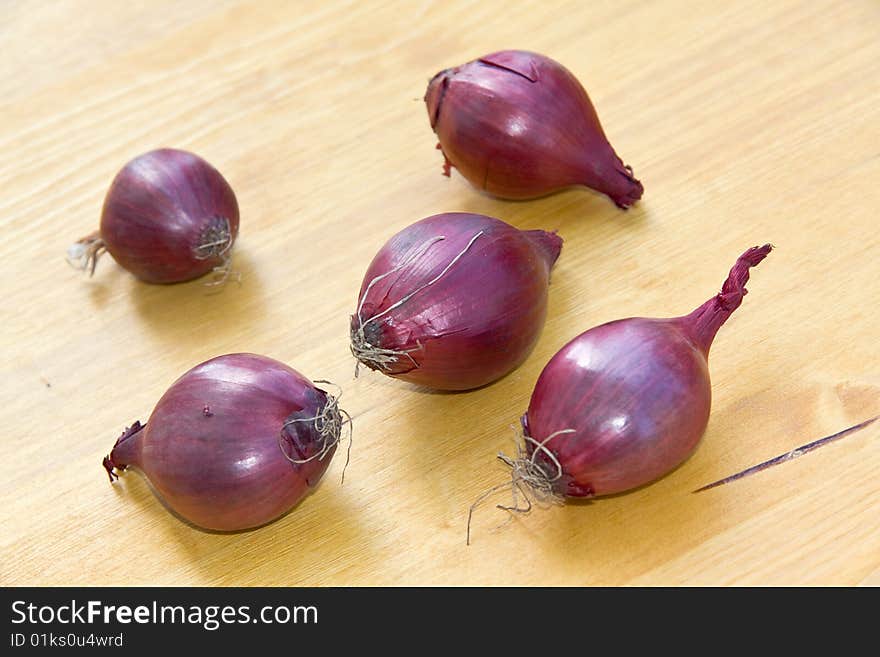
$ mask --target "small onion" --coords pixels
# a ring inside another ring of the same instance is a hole
[[[511,371],[525,359],[537,340],[545,320],[550,271],[561,251],[562,239],[554,233],[537,230],[521,231],[498,219],[478,214],[449,213],[431,216],[409,226],[390,239],[372,261],[362,283],[356,312],[351,318],[351,351],[362,365],[396,378],[436,389],[464,390],[486,385]]]
[[[190,152],[172,149],[160,149],[145,153],[128,162],[116,176],[106,196],[99,230],[68,248],[67,260],[74,266],[93,274],[98,257],[106,250],[122,267],[147,283],[174,283],[196,278],[213,271],[219,276],[215,282],[223,282],[230,273],[230,252],[239,229],[239,210],[234,192],[220,173],[202,158]]]
[[[159,400],[146,425],[136,422],[123,433],[103,463],[111,480],[132,465],[142,472],[170,509],[194,524],[210,530],[232,531],[253,528],[269,522],[290,510],[317,484],[330,463],[345,423],[351,423],[346,413],[338,408],[338,397],[323,391],[290,367],[264,356],[243,353],[218,356],[191,369],[178,379]]]
[[[607,140],[595,110],[584,88],[571,72],[552,59],[533,52],[507,50],[488,55],[454,68],[441,71],[431,79],[425,97],[431,126],[436,134],[445,160],[444,172],[447,176],[452,165],[474,186],[495,196],[508,199],[525,199],[543,196],[570,186],[583,185],[607,195],[621,208],[627,208],[642,196],[644,186],[633,176],[632,169],[621,161]]]
[[[742,302],[750,268],[761,262],[771,250],[771,245],[750,248],[736,261],[720,293],[688,315],[669,319],[631,318],[609,322],[584,332],[565,345],[546,365],[536,383],[527,412],[522,417],[524,444],[516,458],[499,455],[512,469],[512,481],[505,484],[526,495],[533,494],[540,498],[589,497],[619,493],[647,484],[676,468],[694,452],[705,431],[710,414],[711,388],[707,358],[715,334]]]

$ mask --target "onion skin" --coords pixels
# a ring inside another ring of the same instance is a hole
[[[711,403],[711,389],[707,357],[716,332],[742,302],[750,267],[757,265],[770,251],[772,246],[754,247],[739,258],[721,292],[687,316],[668,319],[634,318],[615,321],[592,328],[573,339],[551,359],[539,377],[522,423],[527,440],[527,454],[541,463],[550,480],[558,476],[560,470],[543,450],[535,447],[543,441],[560,465],[563,473],[553,483],[554,493],[565,497],[588,497],[620,493],[651,482],[676,468],[694,452],[707,426]],[[575,431],[548,439],[554,433],[564,430]]]
[[[106,196],[102,213],[99,235],[102,245],[121,266],[145,282],[163,284],[187,281],[228,266],[229,251],[237,236],[239,227],[239,208],[232,188],[219,172],[202,158],[190,152],[166,148],[148,152],[129,161],[115,177]],[[89,262],[93,271],[95,262]]]
[[[539,337],[546,315],[550,270],[561,252],[562,240],[557,234],[538,230],[521,231],[500,220],[479,214],[446,213],[419,220],[390,239],[374,258],[367,271],[359,294],[359,308],[351,318],[352,352],[367,367],[408,382],[440,390],[466,390],[483,386],[507,374],[525,359]],[[390,363],[376,362],[364,345],[398,353]],[[439,276],[435,282],[394,308],[402,299]]]
[[[621,208],[628,208],[643,195],[643,187],[617,155],[606,138],[596,112],[584,88],[571,72],[554,60],[534,52],[507,50],[490,54],[457,67],[439,72],[431,79],[424,98],[432,127],[438,138],[445,160],[444,173],[449,176],[449,167],[454,166],[475,187],[497,197],[514,200],[536,198],[576,185],[583,185],[608,196]]]
[[[167,505],[185,519],[202,528],[223,531],[236,531],[264,525],[290,510],[317,484],[329,465],[335,450],[335,443],[318,459],[322,444],[313,422],[299,421],[285,427],[286,421],[315,419],[328,405],[328,395],[292,368],[267,357],[244,353],[221,356],[204,362],[185,373],[161,397],[145,426],[136,423],[120,437],[104,464],[111,477],[133,465],[142,472]],[[298,460],[312,459],[304,463],[292,463],[288,457]]]

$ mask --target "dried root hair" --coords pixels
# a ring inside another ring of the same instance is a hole
[[[510,481],[494,486],[481,493],[470,507],[468,515],[466,544],[470,545],[471,526],[474,510],[494,493],[507,489],[511,491],[512,501],[510,505],[497,504],[496,508],[513,513],[527,513],[531,511],[533,498],[538,503],[547,504],[562,503],[563,497],[554,490],[554,485],[563,475],[563,468],[557,457],[547,446],[550,441],[560,435],[574,433],[575,429],[564,429],[552,433],[542,441],[538,441],[524,433],[519,434],[516,444],[516,458],[500,453],[496,457],[512,469]],[[538,453],[543,453],[550,461],[557,471],[553,474],[548,473],[545,465],[537,461]],[[533,447],[532,453],[529,457],[527,447],[530,443]]]
[[[348,447],[342,473],[342,483],[344,483],[345,470],[349,466],[353,432],[353,426],[351,416],[344,410],[338,407],[343,392],[339,386],[327,380],[315,380],[315,384],[325,384],[336,388],[337,394],[333,394],[323,391],[326,396],[326,402],[319,413],[313,417],[288,419],[283,425],[279,437],[279,445],[283,455],[293,464],[304,464],[314,460],[323,460],[342,439],[343,428],[348,425]],[[319,447],[316,453],[304,459],[296,459],[289,455],[285,449],[284,442],[284,430],[289,426],[299,422],[310,423],[318,436]]]
[[[422,345],[418,341],[416,347],[410,349],[396,350],[378,347],[367,342],[362,327],[352,332],[350,350],[357,360],[355,366],[355,377],[358,377],[360,364],[369,363],[373,369],[380,369],[387,372],[403,358],[408,358],[415,369],[419,365],[410,354],[422,350]]]
[[[390,270],[373,278],[369,283],[360,299],[356,315],[359,325],[351,331],[351,351],[357,360],[355,367],[355,377],[358,376],[360,363],[366,364],[373,369],[378,369],[388,372],[404,358],[408,358],[414,368],[419,367],[411,353],[423,350],[423,345],[417,341],[417,346],[409,349],[390,349],[371,344],[367,336],[365,327],[404,304],[420,292],[434,284],[439,280],[463,257],[473,244],[485,232],[481,230],[472,237],[464,248],[446,265],[442,271],[429,281],[421,285],[382,311],[364,320],[362,315],[364,303],[371,288],[379,281],[405,268],[427,252],[432,245],[447,238],[441,235],[432,237],[421,245],[399,264]]]
[[[231,250],[233,239],[229,220],[224,217],[217,216],[210,221],[202,232],[198,246],[194,250],[194,257],[199,260],[208,260],[214,258],[220,258],[220,263],[213,268],[210,280],[204,284],[209,287],[222,288],[229,279],[235,279],[237,283],[241,281],[241,274],[233,270],[231,264]]]
[[[98,230],[70,245],[67,250],[66,257],[66,261],[73,267],[81,271],[88,272],[89,277],[93,276],[97,262],[100,257],[107,249],[99,231]]]

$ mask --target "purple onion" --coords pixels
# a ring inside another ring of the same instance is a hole
[[[561,251],[562,239],[554,233],[537,230],[521,231],[493,217],[475,214],[449,213],[429,217],[413,224],[390,239],[372,261],[363,280],[355,313],[351,318],[351,351],[361,364],[390,376],[440,390],[464,390],[482,386],[498,379],[518,366],[533,348],[545,321],[550,271]]]
[[[97,260],[105,250],[123,267],[140,279],[149,283],[175,283],[199,277],[213,271],[219,275],[218,283],[229,274],[230,252],[239,229],[239,209],[232,189],[220,173],[199,156],[182,150],[160,149],[145,153],[128,162],[114,179],[105,199],[99,231],[75,243],[68,251],[68,262],[93,274]]]
[[[168,506],[183,518],[205,529],[228,531],[248,529],[268,523],[294,507],[323,476],[335,452],[347,414],[338,407],[337,396],[329,394],[283,363],[258,355],[242,353],[215,357],[187,371],[160,398],[146,425],[136,422],[121,435],[103,465],[112,479],[131,466],[141,471]]]
[[[626,208],[642,197],[643,186],[617,155],[606,138],[596,112],[584,88],[571,72],[554,60],[536,53],[507,49],[437,73],[430,81],[425,98],[431,126],[436,134],[445,160],[444,173],[449,176],[449,167],[455,167],[475,187],[497,197],[512,199],[525,199],[543,196],[570,186],[583,185],[607,195],[621,208]]]
[[[751,248],[738,259],[720,293],[688,315],[670,319],[632,318],[610,322],[586,331],[568,343],[550,361],[540,375],[522,423],[527,437],[527,453],[542,463],[558,494],[579,497],[619,493],[650,482],[677,467],[694,452],[705,430],[710,413],[711,389],[707,358],[715,334],[742,302],[750,268],[760,263],[771,250],[771,245]]]
[[[749,270],[770,254],[771,245],[750,248],[736,261],[720,293],[686,316],[665,319],[632,318],[613,321],[590,329],[567,343],[545,366],[535,386],[527,412],[522,417],[524,444],[516,458],[500,456],[512,469],[512,480],[507,485],[524,494],[547,498],[582,498],[620,493],[647,484],[676,468],[695,451],[707,427],[711,403],[711,388],[707,358],[716,332],[740,305],[746,292]]]

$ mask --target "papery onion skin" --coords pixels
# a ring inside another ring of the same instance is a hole
[[[119,439],[104,464],[112,477],[132,465],[143,473],[167,505],[181,517],[202,528],[221,531],[236,531],[264,525],[293,508],[323,476],[337,447],[334,442],[321,458],[316,458],[323,446],[312,421],[328,408],[328,395],[292,368],[265,356],[242,353],[221,356],[204,362],[185,373],[162,396],[144,427],[137,423]],[[290,459],[308,461],[294,464]]]
[[[419,220],[390,239],[375,256],[366,273],[358,298],[359,308],[351,318],[352,350],[367,367],[415,384],[441,390],[466,390],[486,385],[511,371],[525,359],[539,337],[546,316],[550,271],[560,253],[563,239],[554,233],[538,230],[521,231],[498,219],[479,214],[446,213]],[[399,352],[393,363],[382,366],[357,349],[358,331],[363,324],[365,340],[372,346]],[[392,306],[439,275],[435,282],[389,312]],[[409,259],[410,264],[382,278]],[[369,319],[381,315],[375,322]]]
[[[228,266],[230,251],[239,231],[239,209],[236,197],[228,182],[216,169],[198,155],[178,149],[163,148],[147,152],[128,162],[116,175],[105,198],[98,235],[81,241],[89,248],[95,249],[95,239],[124,268],[145,282],[163,284],[187,281]],[[94,270],[94,257],[82,266]]]
[[[711,389],[707,357],[716,332],[743,300],[750,267],[757,265],[772,250],[770,245],[750,249],[739,258],[721,292],[687,316],[669,319],[633,318],[615,321],[589,329],[569,342],[549,362],[540,375],[522,422],[529,456],[536,457],[550,478],[558,476],[558,466],[534,444],[543,442],[555,432],[574,429],[573,433],[559,434],[544,444],[561,466],[563,475],[553,482],[554,491],[561,496],[588,497],[620,493],[654,481],[678,466],[694,452],[707,427],[711,403]]]
[[[571,186],[583,185],[607,195],[621,208],[628,208],[643,195],[643,186],[616,154],[605,135],[595,110],[584,88],[570,71],[554,60],[536,53],[517,50],[507,50],[490,54],[457,67],[441,71],[431,79],[425,97],[429,118],[445,159],[445,174],[452,165],[474,186],[494,196],[507,199],[528,199],[543,196]]]

